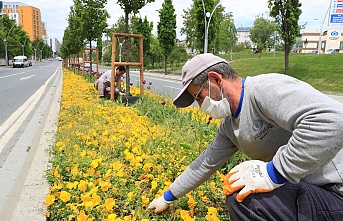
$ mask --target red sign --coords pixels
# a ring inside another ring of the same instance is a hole
[[[336,9],[336,13],[343,13],[343,9]],[[342,0],[342,1],[343,1],[343,0]]]

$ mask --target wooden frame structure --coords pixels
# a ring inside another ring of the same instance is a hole
[[[82,67],[82,75],[84,78],[84,71],[85,63],[90,63],[90,65],[96,64],[96,69],[97,73],[99,70],[98,65],[99,67],[98,49],[98,48],[84,48],[83,51]],[[94,62],[92,61],[86,61],[85,57],[86,51],[90,51],[91,54],[94,49],[96,52],[96,58]],[[91,68],[92,70],[92,67]]]
[[[139,66],[140,68],[140,95],[143,96],[144,88],[144,84],[143,86],[142,82],[144,78],[144,74],[143,51],[143,40],[142,35],[137,34],[117,33],[113,33],[112,38],[112,57],[111,68],[112,66],[111,74],[111,78],[110,99],[114,101],[114,90],[115,70],[115,66]],[[140,58],[139,62],[116,62],[116,37],[123,37],[138,38],[139,40],[139,58]]]
[[[74,55],[71,55],[71,57],[69,57],[69,66],[68,64],[69,68],[71,64],[73,66],[71,66],[73,69],[75,74],[77,66],[80,64],[80,55],[76,54],[72,54]]]

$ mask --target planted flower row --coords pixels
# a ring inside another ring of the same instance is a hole
[[[173,203],[167,212],[157,216],[146,208],[149,202],[164,192],[178,175],[204,150],[215,135],[218,121],[210,120],[196,108],[176,109],[169,99],[160,97],[146,89],[144,97],[131,106],[127,106],[123,103],[99,99],[92,83],[68,70],[64,70],[64,80],[56,143],[52,148],[51,166],[47,175],[51,187],[44,203],[49,207],[45,214],[51,220],[81,220],[130,221],[137,220],[141,221],[154,220],[228,220],[225,207],[225,198],[222,192],[223,173],[226,173],[228,168],[237,163],[238,156],[224,167],[198,188]],[[139,89],[131,86],[131,94],[139,94]],[[149,83],[150,88],[154,85]]]

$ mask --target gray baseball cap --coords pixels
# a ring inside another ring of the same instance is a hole
[[[202,72],[212,66],[219,63],[223,62],[228,63],[225,59],[221,58],[210,53],[204,53],[206,54],[201,54],[197,55],[190,60],[188,60],[182,68],[182,81],[183,87],[180,92],[174,100],[173,103],[176,106],[181,108],[186,107],[190,105],[194,102],[194,98],[193,97],[187,90],[188,87],[195,77]]]

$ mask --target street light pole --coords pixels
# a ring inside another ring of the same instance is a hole
[[[34,48],[35,52],[35,62],[37,60],[36,55],[36,51],[38,47],[38,45],[45,39],[41,39],[43,40],[39,41],[37,45],[36,46],[36,47],[31,46]]]
[[[323,20],[320,22],[320,28],[319,39],[318,46],[318,50],[317,54],[319,55],[321,53],[322,43],[322,33],[324,22],[325,19],[330,9],[330,5],[329,8],[327,10]],[[317,20],[319,19],[314,19]]]
[[[213,14],[215,10],[219,5],[221,2],[221,1],[217,3],[217,4],[214,8],[211,13],[207,12],[206,13],[205,7],[204,0],[202,0],[204,15],[205,31],[205,36],[204,49],[204,53],[207,53],[208,45],[208,32],[211,19]],[[206,17],[210,19],[207,21]]]
[[[121,62],[122,52],[122,46],[125,41],[125,38],[122,43],[121,41],[120,43],[119,38],[117,38],[117,39],[119,43],[119,47],[120,51],[119,56],[119,62]]]
[[[26,36],[26,38],[22,46],[23,55],[22,53],[23,57],[24,55],[24,49],[26,41],[28,38],[28,36]]]
[[[11,31],[16,25],[17,24],[13,25],[7,34],[6,39],[4,39],[5,45],[5,54],[6,66],[10,65],[9,64],[8,57],[8,49],[7,51],[8,47],[8,44],[7,46],[8,41],[9,40],[7,40],[9,35]]]

